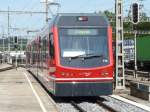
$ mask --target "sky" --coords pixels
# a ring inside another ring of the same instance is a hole
[[[70,12],[82,13],[100,11],[109,10],[114,12],[115,4],[115,0],[52,0],[61,4],[61,8],[60,8],[59,12],[72,13]],[[10,14],[10,27],[13,28],[21,28],[21,30],[16,30],[10,29],[10,35],[16,35],[25,34],[27,29],[30,30],[36,30],[40,29],[44,26],[45,22],[45,15],[43,14],[36,15],[34,14],[30,15],[32,14]],[[9,10],[13,10],[30,11],[45,11],[44,3],[40,2],[43,0],[0,0],[0,11],[3,10],[8,10],[8,6],[9,8]],[[0,13],[0,34],[4,34],[3,33],[7,34],[8,19],[8,14],[6,13]],[[126,14],[128,11],[131,4],[131,2],[135,1],[137,0],[124,0],[124,13]],[[144,10],[148,13],[150,14],[150,7],[149,9],[150,0],[145,0],[142,2],[144,5]],[[57,8],[54,7],[50,9],[55,13]]]

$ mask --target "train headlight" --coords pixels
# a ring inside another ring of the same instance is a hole
[[[60,74],[63,76],[65,76],[65,73],[63,72]]]
[[[68,77],[73,76],[73,73],[63,72],[60,74],[65,77]]]
[[[104,72],[100,74],[102,75],[100,76],[106,77],[110,74],[108,72]]]
[[[77,82],[72,82],[73,85],[77,84],[75,83]]]

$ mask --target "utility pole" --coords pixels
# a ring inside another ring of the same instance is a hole
[[[48,0],[45,1],[45,6],[46,18],[46,24],[48,21]]]
[[[5,63],[5,45],[4,41],[5,43],[4,38],[4,33],[2,37],[3,41],[3,56],[2,60],[3,58],[3,63]]]
[[[7,36],[8,42],[7,49],[8,53],[7,51],[8,54],[7,59],[8,64],[10,61],[10,55],[11,47],[10,43],[11,45],[10,40],[11,42],[10,37],[10,15],[14,14],[19,15],[26,15],[24,14],[28,15],[26,14],[30,15],[33,14],[31,15],[35,14],[33,15],[38,14],[44,14],[44,16],[46,12],[36,11],[19,11],[21,10],[18,11],[14,10],[10,10],[9,6],[8,9],[9,10],[0,10],[0,14],[7,14]]]
[[[135,51],[134,56],[134,66],[135,64],[134,68],[135,72],[134,74],[134,78],[137,78],[137,56],[136,47],[137,45],[136,44],[137,32],[135,29],[134,34],[134,53]]]
[[[3,45],[3,55],[2,60],[3,58],[3,63],[5,63],[5,42],[4,31],[4,27],[2,25],[1,29],[2,27],[2,33]]]
[[[123,35],[124,37],[123,32],[124,34],[123,29],[123,0],[116,0],[115,2],[115,6],[116,10],[115,8],[116,18],[116,73],[115,71],[116,77],[116,89],[124,89],[125,87],[125,83],[124,68],[124,49],[123,42],[124,38]]]
[[[9,38],[10,34],[9,28],[10,26],[10,19],[9,6],[8,8],[8,27],[7,25],[8,29],[8,35],[7,33],[8,42],[8,53],[9,55],[7,61],[8,59],[8,64],[10,60],[10,36]]]

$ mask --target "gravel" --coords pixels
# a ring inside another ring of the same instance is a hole
[[[83,102],[79,104],[82,108],[88,112],[108,112],[104,109],[102,109],[104,108],[99,106],[95,103]]]
[[[107,96],[103,96],[104,99],[105,97],[106,101],[104,101],[104,103],[110,106],[112,106],[112,107],[120,112],[149,112],[147,111],[146,111],[133,105],[123,102],[113,98]]]
[[[103,96],[100,98],[104,98],[104,100],[105,98],[104,103],[112,107],[119,112],[149,112],[142,109],[127,103],[121,101],[108,96]],[[83,109],[88,112],[109,112],[102,107],[97,104],[95,100],[95,102],[90,102],[90,99],[89,101],[85,100],[87,101],[80,101],[79,99],[78,105]],[[57,104],[59,108],[60,112],[80,112],[73,106],[72,105],[72,104],[68,102],[67,103],[61,102],[62,103],[57,103]]]
[[[83,109],[88,112],[108,112],[105,110],[101,107],[94,103],[84,102],[80,103],[77,104]],[[74,108],[70,103],[60,103],[58,104],[60,112],[80,112]]]
[[[57,103],[59,108],[59,111],[62,112],[80,112],[74,108],[70,103]]]

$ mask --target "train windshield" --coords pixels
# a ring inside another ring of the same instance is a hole
[[[61,57],[65,58],[68,57],[81,57],[79,56],[86,57],[99,57],[105,57],[105,59],[108,59],[108,43],[107,32],[107,28],[90,28],[92,29],[80,28],[76,29],[70,28],[72,29],[66,28],[62,28],[61,30],[60,28],[59,35],[60,47],[61,53]]]

